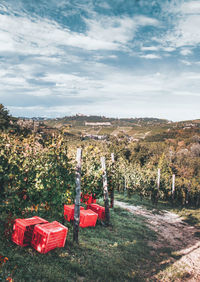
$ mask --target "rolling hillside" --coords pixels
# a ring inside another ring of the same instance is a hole
[[[108,118],[100,116],[91,116],[78,115],[44,121],[45,124],[50,127],[59,129],[67,134],[72,134],[78,136],[87,137],[89,138],[101,136],[112,136],[120,138],[124,138],[125,137],[133,141],[141,140],[152,141],[163,141],[167,139],[188,138],[196,134],[200,134],[200,120],[196,120],[176,122],[169,121],[164,119],[150,118],[131,118],[127,119],[123,118],[119,119],[115,118]]]

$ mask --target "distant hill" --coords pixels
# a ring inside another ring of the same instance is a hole
[[[64,126],[62,125],[70,124],[74,126],[84,126],[86,122],[97,123],[103,123],[107,122],[111,123],[112,126],[130,126],[146,124],[161,124],[168,123],[169,121],[165,119],[151,118],[109,118],[102,116],[90,116],[80,115],[76,115],[74,116],[67,116],[62,118],[58,118],[46,121],[46,123],[50,123],[52,125],[54,124],[57,128],[59,124],[60,127]]]
[[[174,139],[189,138],[196,134],[200,134],[200,120],[183,121],[179,122],[173,122],[166,119],[150,118],[109,118],[102,116],[93,116],[77,115],[75,116],[68,116],[61,118],[53,119],[44,121],[44,123],[51,127],[54,127],[62,131],[67,135],[71,134],[75,136],[80,136],[88,138],[98,138],[98,136],[100,140],[103,136],[112,136],[120,138],[126,137],[131,141],[144,140],[150,142],[157,142],[164,141],[168,139]]]
[[[130,141],[135,141],[144,140],[148,142],[160,142],[164,141],[188,139],[196,135],[200,137],[200,119],[175,122],[170,121],[166,119],[152,118],[110,118],[103,116],[97,116],[95,115],[91,116],[79,114],[72,116],[66,116],[62,118],[48,119],[38,117],[28,118],[18,118],[18,119],[11,117],[3,105],[0,104],[0,128],[2,129],[18,127],[21,130],[27,130],[31,132],[35,132],[49,134],[60,132],[64,133],[67,137],[104,140],[109,137],[115,137],[121,139],[126,138]]]

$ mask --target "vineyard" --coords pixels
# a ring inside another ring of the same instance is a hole
[[[10,238],[14,219],[20,217],[30,217],[34,215],[45,215],[45,217],[63,222],[63,205],[74,203],[76,195],[76,170],[77,162],[76,158],[77,148],[82,148],[81,167],[81,188],[82,196],[92,194],[103,206],[104,191],[103,186],[104,172],[101,159],[105,158],[106,175],[108,184],[109,203],[111,204],[109,229],[105,229],[100,223],[93,231],[80,231],[80,247],[76,246],[69,240],[67,250],[69,257],[71,248],[74,257],[83,263],[86,250],[98,256],[96,248],[102,248],[100,236],[110,238],[107,247],[109,256],[114,255],[112,246],[118,246],[117,240],[122,243],[121,248],[126,256],[128,265],[124,272],[107,273],[113,280],[118,278],[130,280],[135,279],[140,281],[141,269],[130,273],[130,264],[134,262],[136,266],[139,255],[142,260],[150,260],[143,254],[151,252],[145,242],[149,235],[154,241],[156,236],[153,232],[145,227],[143,220],[135,218],[133,223],[128,212],[123,212],[115,206],[114,195],[126,195],[130,199],[138,198],[141,202],[150,201],[153,208],[157,208],[160,203],[173,207],[186,208],[200,208],[200,172],[199,168],[200,154],[199,136],[192,136],[183,141],[178,141],[170,144],[166,142],[130,142],[117,138],[105,141],[72,139],[61,133],[54,133],[43,135],[38,133],[9,131],[2,130],[0,134],[0,206],[3,242],[5,249],[7,244],[11,245]],[[74,266],[77,277],[72,274],[70,279],[82,279],[82,271],[77,265],[69,264],[67,269]],[[11,264],[12,271],[5,270],[2,277],[16,274],[15,265]],[[133,241],[138,243],[138,256],[133,257]],[[113,261],[113,268],[118,269],[123,260]],[[121,236],[128,242],[125,247],[121,241]],[[135,232],[135,239],[131,242],[129,236]],[[20,254],[21,258],[26,255],[26,251],[22,250]],[[94,276],[94,270],[89,275],[89,282]],[[100,275],[98,269],[96,269],[96,280]],[[50,274],[48,274],[44,281],[49,280]],[[76,252],[83,252],[80,258]],[[62,275],[59,281],[65,281]],[[55,253],[64,256],[62,252]],[[130,233],[126,230],[129,225]],[[58,275],[59,269],[53,279]],[[106,280],[106,275],[101,277]],[[69,238],[73,235],[69,232]],[[10,254],[15,257],[11,250]],[[46,264],[50,263],[47,258]],[[143,231],[144,236],[140,237]],[[146,275],[150,275],[147,270]],[[8,254],[3,253],[4,257]],[[72,229],[71,225],[67,226]],[[7,261],[3,262],[8,265]]]
[[[81,178],[83,194],[91,193],[96,195],[97,199],[103,196],[102,181],[102,171],[100,157],[105,155],[107,171],[109,195],[114,188],[119,192],[126,190],[129,195],[136,193],[143,197],[151,199],[155,204],[158,199],[182,205],[190,205],[199,207],[200,203],[199,165],[199,156],[192,154],[186,158],[177,154],[170,148],[171,151],[165,152],[167,148],[160,147],[156,144],[150,151],[145,145],[135,144],[133,148],[111,144],[88,142],[82,144],[83,149]],[[4,133],[2,133],[0,139],[0,155],[1,159],[0,168],[0,182],[1,188],[0,192],[3,205],[3,213],[23,214],[33,209],[44,208],[51,213],[58,213],[61,217],[63,204],[74,203],[75,193],[76,146],[68,142],[62,135],[54,136],[50,136],[45,139],[38,136],[31,135],[25,138]],[[172,195],[172,174],[176,175],[175,184],[175,188]],[[160,168],[160,181],[158,187],[158,170]],[[111,158],[111,153],[114,153],[115,161],[113,162]],[[81,145],[77,142],[77,146]],[[198,144],[194,145],[198,148]]]

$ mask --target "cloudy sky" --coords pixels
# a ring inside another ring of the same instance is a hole
[[[116,117],[153,117],[166,118],[172,120],[182,120],[200,118],[199,110],[200,104],[200,1],[168,0],[45,0],[0,0],[0,100],[14,116],[36,116],[59,117],[76,113],[102,115]]]

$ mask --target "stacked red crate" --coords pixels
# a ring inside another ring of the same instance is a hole
[[[94,226],[96,225],[97,217],[98,219],[98,214],[93,211],[89,209],[85,210],[81,210],[80,213],[80,222],[79,226],[83,228],[87,227]]]
[[[81,192],[81,202],[84,202],[87,206],[87,204],[96,203],[95,194],[94,195],[92,194],[86,194],[83,196]]]
[[[69,221],[74,220],[74,210],[75,206],[74,204],[72,205],[64,205],[64,216],[65,220]],[[80,205],[80,210],[82,210],[85,208],[81,206]]]
[[[64,247],[68,230],[69,229],[56,221],[54,221],[54,222],[41,225],[36,225],[33,232],[33,235],[31,244],[38,252],[42,253],[46,253],[51,250],[56,248],[57,247]]]
[[[87,209],[91,209],[92,210],[96,213],[98,214],[98,218],[102,220],[105,220],[105,207],[103,207],[97,204],[89,204],[88,206],[87,204]]]
[[[18,245],[23,246],[27,246],[31,243],[33,231],[36,224],[41,224],[48,223],[48,221],[39,217],[35,216],[31,218],[21,219],[16,219],[14,224],[13,226],[12,241]]]

